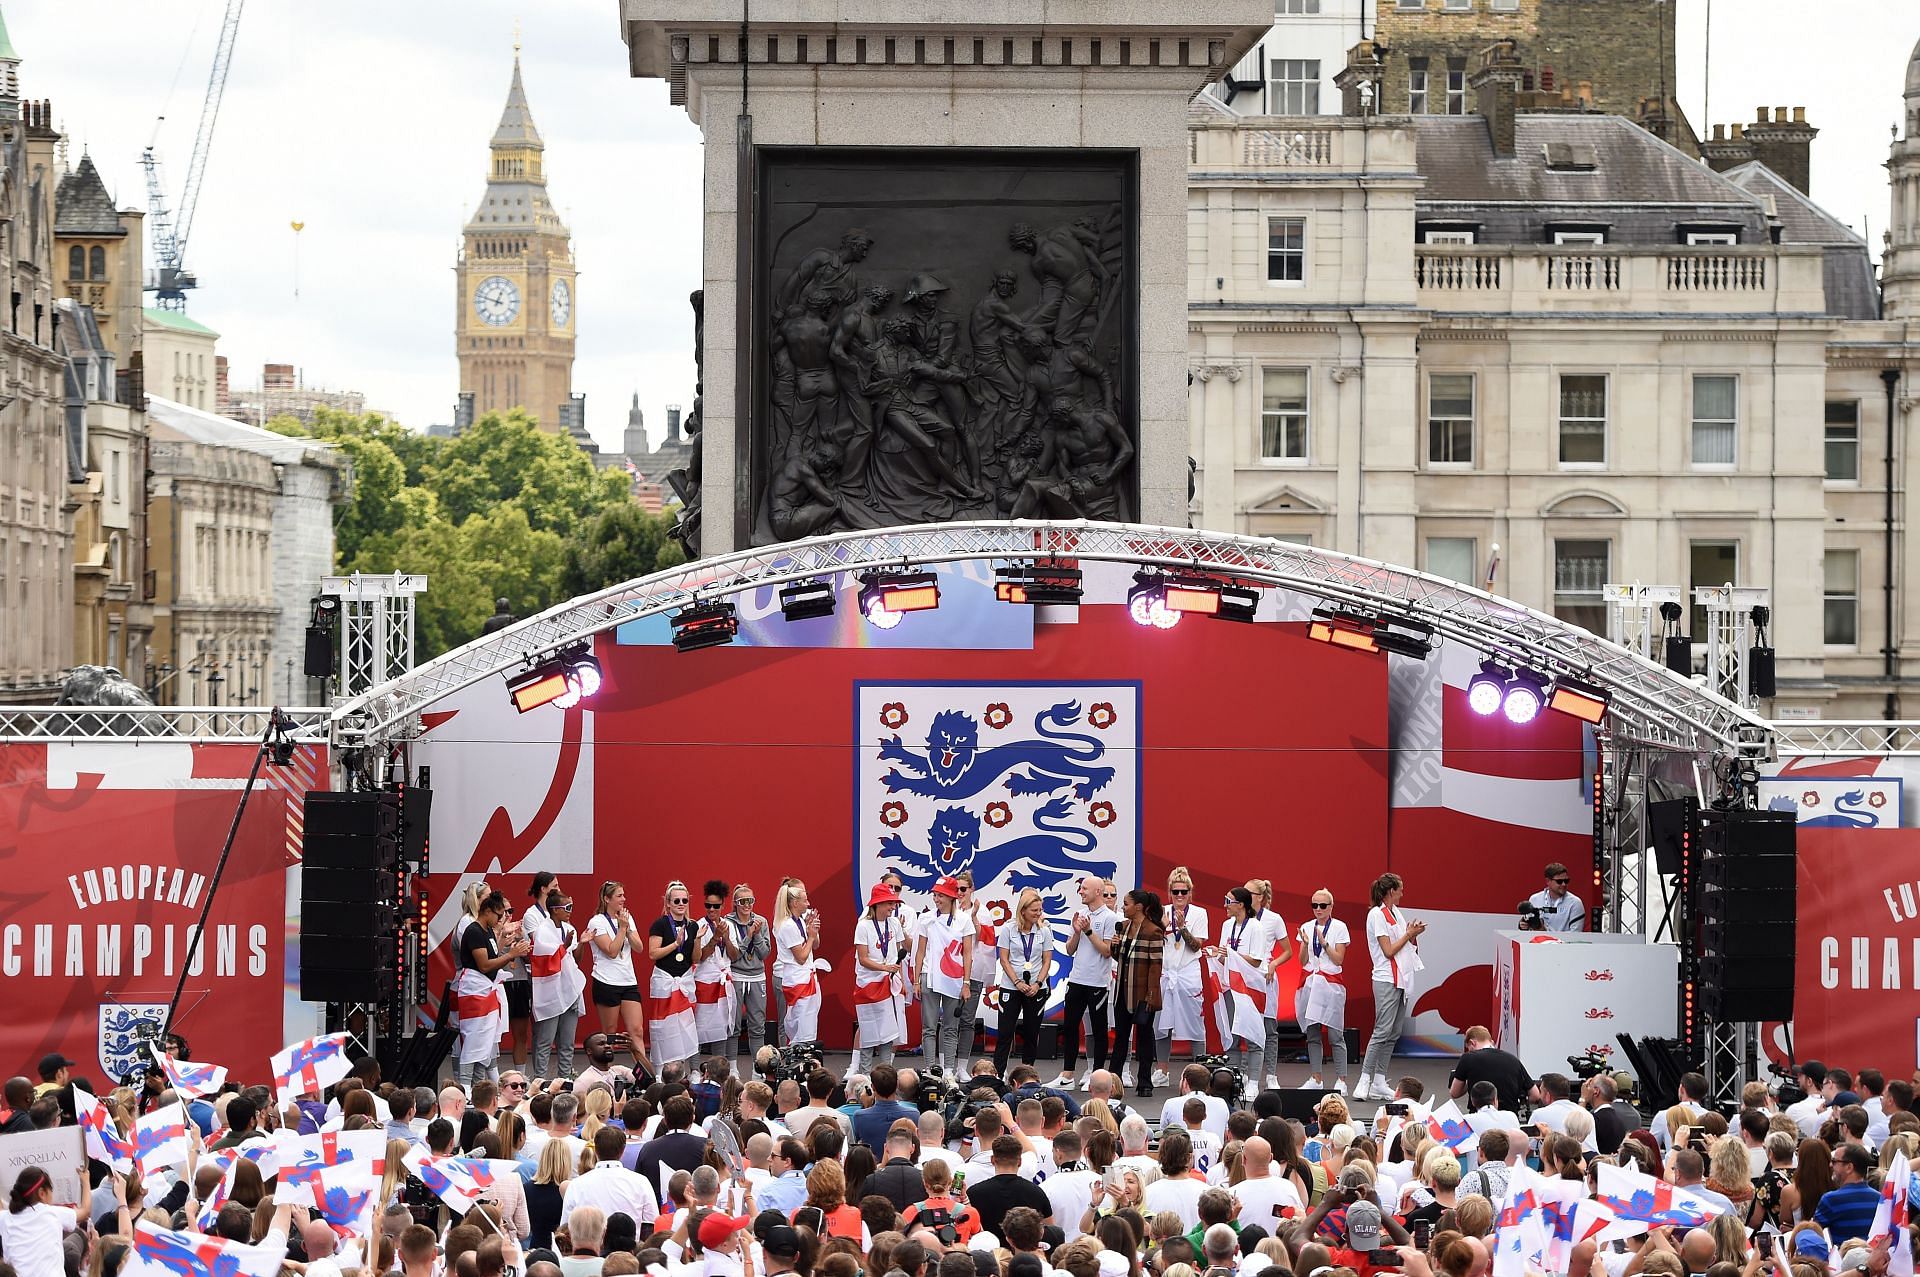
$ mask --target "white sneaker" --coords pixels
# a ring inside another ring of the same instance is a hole
[[[1093,1070],[1090,1070],[1082,1076],[1077,1084],[1077,1089],[1086,1092],[1090,1091],[1091,1082],[1091,1078]]]
[[[1124,1087],[1130,1087],[1134,1085],[1134,1072],[1133,1068],[1130,1064],[1123,1069],[1121,1079],[1121,1085]]]
[[[1170,1074],[1164,1070],[1156,1068],[1153,1075],[1153,1086],[1157,1089],[1161,1089],[1171,1087],[1172,1081]]]
[[[1272,1073],[1268,1073],[1264,1080],[1264,1084],[1267,1089],[1279,1089],[1280,1082],[1276,1074]]]
[[[1351,1098],[1357,1101],[1363,1101],[1369,1098],[1370,1075],[1362,1073],[1357,1081],[1351,1094]]]
[[[1335,1091],[1343,1096],[1348,1094],[1348,1087],[1345,1078],[1339,1078],[1335,1084]]]
[[[1070,1073],[1063,1072],[1049,1085],[1054,1089],[1072,1089],[1078,1084],[1074,1075]]]
[[[1324,1089],[1324,1083],[1319,1075],[1312,1075],[1305,1080],[1301,1085],[1301,1089]]]

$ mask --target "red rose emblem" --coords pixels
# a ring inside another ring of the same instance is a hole
[[[890,729],[897,730],[909,721],[909,715],[904,705],[898,702],[886,703],[881,709],[879,717],[882,725]]]
[[[1003,802],[993,802],[988,805],[984,817],[987,824],[995,828],[1002,828],[1011,821],[1012,815],[1009,805]]]
[[[1116,711],[1111,703],[1101,702],[1091,706],[1088,716],[1088,722],[1091,727],[1098,729],[1104,729],[1113,725],[1117,719]]]
[[[1808,790],[1803,792],[1801,800],[1803,806],[1812,807],[1818,807],[1821,803],[1821,798],[1817,791]]]
[[[995,702],[987,706],[982,718],[988,727],[998,730],[1006,728],[1012,722],[1012,715],[1008,704]]]
[[[1089,809],[1088,821],[1096,827],[1103,829],[1112,824],[1118,818],[1111,802],[1103,801],[1094,802]]]
[[[897,801],[889,801],[882,806],[880,813],[880,820],[890,828],[898,828],[908,820],[908,813],[904,804]]]
[[[1886,794],[1882,791],[1874,791],[1868,795],[1868,802],[1871,807],[1878,808],[1883,807],[1886,802]]]

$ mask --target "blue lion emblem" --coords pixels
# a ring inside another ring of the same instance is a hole
[[[1844,793],[1834,800],[1832,809],[1826,814],[1802,821],[1803,826],[1815,828],[1869,828],[1878,826],[1881,822],[1879,814],[1868,809],[1868,800],[1865,791],[1856,789]]]
[[[1017,891],[1030,885],[1044,892],[1075,876],[1111,876],[1116,869],[1112,861],[1082,859],[1098,845],[1094,834],[1067,821],[1073,813],[1072,800],[1063,795],[1050,800],[1034,813],[1033,824],[1036,831],[983,849],[980,844],[981,824],[980,817],[961,807],[943,807],[934,814],[925,849],[910,848],[897,833],[882,838],[880,852],[896,865],[907,887],[926,892],[942,877],[972,869],[975,882],[991,883],[1006,872],[1008,885]]]
[[[934,799],[961,800],[975,797],[1004,776],[1006,790],[1017,795],[1057,794],[1069,787],[1078,798],[1088,799],[1114,781],[1115,769],[1094,764],[1105,752],[1104,744],[1095,736],[1060,730],[1080,722],[1081,705],[1067,700],[1035,714],[1033,727],[1038,737],[980,750],[976,721],[959,710],[940,711],[932,720],[924,753],[904,745],[898,734],[880,746],[880,759],[897,764],[883,778],[889,792],[903,792]]]

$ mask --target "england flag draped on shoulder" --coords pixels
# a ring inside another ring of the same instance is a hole
[[[530,976],[533,1019],[537,1021],[554,1019],[570,1010],[583,1014],[586,978],[574,957],[574,951],[580,940],[571,923],[559,923],[547,916],[544,910],[530,910],[528,914],[528,936],[531,946],[528,962]]]
[[[741,938],[733,920],[717,915],[713,915],[698,921],[699,943],[706,950],[706,955],[694,971],[696,1005],[695,1012],[697,1035],[700,1042],[711,1043],[722,1042],[728,1038],[737,1006],[737,997],[731,971],[732,959],[727,946],[730,941],[737,947]]]
[[[884,903],[899,904],[899,894],[885,881],[873,887],[867,912],[856,925],[853,998],[862,1043],[896,1043],[905,1036],[906,1020],[902,973],[874,970],[861,962],[858,955],[863,948],[872,962],[890,965],[902,964],[906,938],[899,918],[879,919],[873,916],[873,906]]]
[[[277,1250],[222,1239],[204,1234],[161,1229],[143,1219],[135,1222],[133,1244],[124,1271],[131,1277],[277,1277],[285,1260],[284,1247]]]
[[[815,1041],[822,996],[819,974],[831,968],[812,955],[812,944],[817,935],[811,926],[816,916],[810,908],[798,914],[786,913],[786,907],[799,887],[798,879],[787,879],[781,886],[782,908],[775,910],[779,920],[775,925],[773,975],[785,999],[785,1012],[782,1020],[783,1040],[789,1042]],[[804,960],[800,957],[802,949],[809,955]]]
[[[271,1058],[277,1104],[282,1108],[300,1098],[317,1095],[346,1076],[352,1067],[345,1050],[350,1035],[340,1032],[311,1038],[291,1044]]]
[[[1223,948],[1221,959],[1210,959],[1215,968],[1214,983],[1217,993],[1213,1006],[1214,1019],[1227,1046],[1236,1037],[1249,1042],[1262,1043],[1265,1036],[1264,1019],[1268,1012],[1270,990],[1267,978],[1249,958],[1235,948]]]

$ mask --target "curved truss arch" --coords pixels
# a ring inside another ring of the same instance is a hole
[[[1769,723],[1685,678],[1583,629],[1477,589],[1380,562],[1289,542],[1196,530],[1091,522],[1025,521],[933,524],[827,536],[737,552],[684,565],[577,598],[455,649],[334,709],[333,741],[346,748],[413,736],[420,711],[458,690],[620,624],[703,600],[830,574],[964,561],[1019,561],[1050,557],[1212,573],[1294,592],[1328,603],[1426,623],[1441,637],[1554,674],[1571,673],[1607,688],[1614,698],[1604,731],[1615,739],[1693,753],[1765,754],[1771,734]]]

